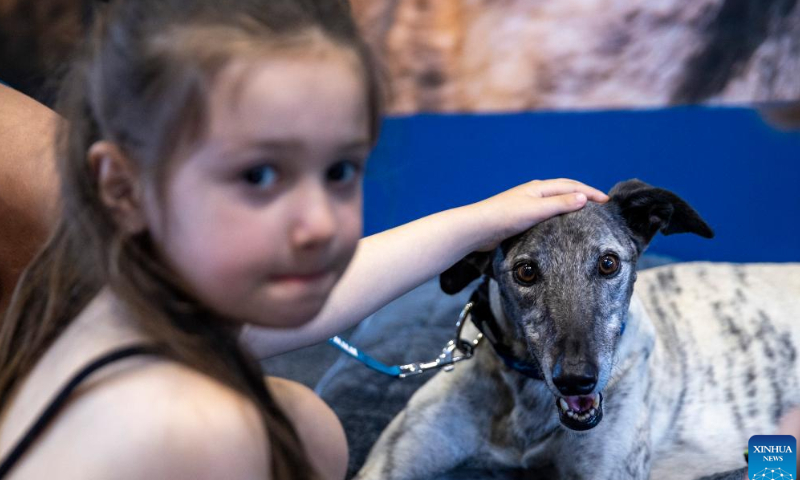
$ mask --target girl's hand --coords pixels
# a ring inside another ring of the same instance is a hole
[[[505,239],[522,232],[536,224],[557,215],[577,210],[583,207],[589,200],[601,203],[608,201],[608,196],[602,192],[577,181],[566,179],[536,180],[523,184],[482,201],[469,206],[481,221],[487,236],[476,250],[486,251],[494,249]]]

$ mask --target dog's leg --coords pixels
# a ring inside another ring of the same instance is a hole
[[[728,472],[716,474],[711,476],[706,476],[698,480],[740,480],[744,478],[748,475],[748,471],[747,467],[739,469],[733,470]]]
[[[426,405],[411,406],[399,414],[382,434],[369,456],[363,468],[356,477],[357,480],[405,480],[428,479],[438,473],[443,473],[456,466],[474,453],[477,448],[476,439],[480,437],[471,426],[465,426],[463,419],[450,413],[444,403],[430,403]]]
[[[598,431],[586,436],[576,436],[564,442],[560,450],[565,458],[573,457],[565,462],[563,458],[558,462],[559,478],[587,480],[649,480],[652,460],[649,430],[643,415],[640,421],[631,426],[629,433],[614,429],[607,434],[595,435]]]
[[[650,478],[650,474],[652,461],[651,440],[649,421],[649,415],[645,414],[644,409],[633,429],[632,435],[628,436],[628,447],[624,456],[619,464],[615,466],[612,465],[612,473],[606,478],[613,479],[628,478],[634,480],[645,480]],[[586,478],[593,478],[591,475]]]
[[[359,480],[403,480],[426,479],[451,469],[476,453],[486,438],[489,419],[485,412],[476,412],[476,407],[493,397],[489,379],[477,372],[477,362],[473,360],[468,364],[459,365],[454,372],[439,374],[414,394],[408,405],[390,424],[382,434],[370,453],[364,466],[355,478]]]

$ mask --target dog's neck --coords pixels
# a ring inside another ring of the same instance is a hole
[[[642,302],[634,291],[627,312],[627,325],[624,333],[620,339],[615,352],[615,356],[618,363],[643,349],[651,351],[656,339],[655,329],[646,310]]]

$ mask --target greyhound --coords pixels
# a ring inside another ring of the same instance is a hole
[[[476,347],[473,358],[433,377],[412,398],[381,435],[356,478],[390,480],[431,479],[461,464],[486,468],[520,468],[531,471],[527,478],[545,478],[534,473],[548,468],[548,478],[583,479],[693,479],[745,467],[744,451],[751,435],[774,433],[778,418],[800,399],[796,350],[800,337],[800,264],[732,264],[704,262],[677,264],[636,272],[636,262],[655,234],[693,233],[710,239],[714,233],[696,211],[674,193],[632,179],[615,185],[606,204],[589,204],[582,210],[550,219],[505,242],[492,252],[473,253],[443,273],[439,280],[446,293],[456,293],[484,274],[487,282],[476,291],[472,320],[491,342]]]

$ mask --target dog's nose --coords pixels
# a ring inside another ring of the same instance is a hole
[[[560,360],[556,365],[553,371],[553,382],[558,389],[563,395],[567,396],[586,395],[592,392],[597,383],[597,370],[593,365],[586,363],[579,365],[574,368],[563,369]]]

